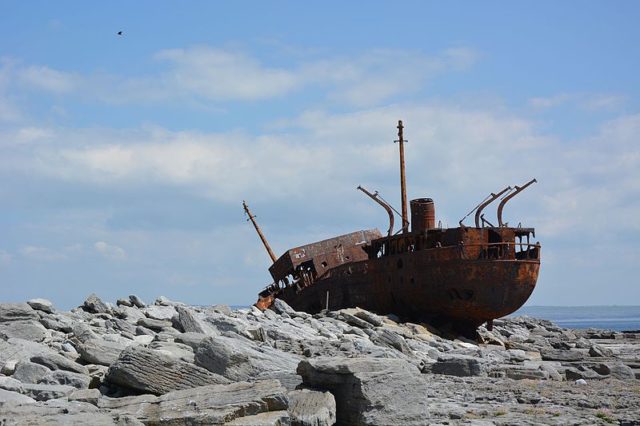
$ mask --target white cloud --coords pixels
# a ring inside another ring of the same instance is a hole
[[[95,100],[116,103],[152,103],[193,99],[204,99],[218,101],[254,101],[279,97],[308,88],[323,88],[331,100],[358,106],[372,106],[396,95],[414,92],[438,74],[466,69],[477,61],[479,54],[473,50],[462,47],[452,48],[430,55],[417,51],[374,49],[355,56],[312,59],[286,66],[269,66],[243,50],[199,46],[190,48],[162,50],[154,56],[167,66],[157,74],[140,77],[100,74],[85,75],[53,69],[46,66],[19,66],[13,63],[4,67],[4,72],[28,87],[59,94],[73,94]]]
[[[46,247],[36,246],[32,246],[23,246],[20,250],[21,255],[25,257],[37,260],[46,261],[54,261],[66,259],[67,257],[66,255],[55,250]]]
[[[596,94],[562,93],[548,97],[537,97],[529,99],[529,105],[536,109],[542,110],[546,109],[555,108],[564,105],[571,105],[589,111],[614,110],[622,106],[626,100],[626,96],[611,94]]]
[[[297,87],[300,83],[299,79],[294,72],[283,69],[265,67],[257,60],[241,52],[235,52],[219,49],[203,47],[196,47],[188,49],[175,49],[162,51],[157,54],[158,58],[170,62],[172,68],[166,75],[167,83],[178,90],[182,90],[210,98],[220,100],[236,99],[243,100],[251,100],[269,98],[285,94]]]
[[[103,241],[99,241],[94,244],[95,250],[100,254],[107,258],[119,260],[126,258],[126,252],[120,247],[113,245],[107,243]]]
[[[22,83],[27,85],[33,87],[47,91],[60,94],[72,92],[73,90],[78,89],[75,82],[81,78],[72,73],[60,71],[44,66],[30,66],[19,71],[18,76]]]

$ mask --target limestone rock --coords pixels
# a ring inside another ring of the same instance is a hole
[[[179,361],[163,353],[140,347],[130,347],[122,351],[117,361],[111,365],[106,376],[106,381],[125,387],[148,393],[161,394],[176,390],[190,388],[213,383],[222,384],[230,382],[223,377],[210,372],[203,368],[183,361]]]
[[[166,320],[171,321],[172,318],[177,315],[176,309],[172,306],[162,306],[150,305],[143,309],[142,310],[148,318],[159,320]]]
[[[134,306],[138,308],[142,308],[146,307],[146,304],[136,295],[132,295],[134,294],[128,296],[130,301],[133,305]]]
[[[0,322],[0,336],[4,336],[5,339],[16,338],[37,342],[42,342],[49,334],[47,330],[39,321],[31,320],[27,321],[17,320],[16,321],[4,322]]]
[[[101,395],[100,391],[97,389],[79,389],[74,391],[68,395],[68,401],[75,401],[86,402],[97,406]]]
[[[307,389],[288,392],[289,406],[289,411],[292,425],[307,426],[330,426],[336,423],[336,402],[334,396],[329,392],[321,392],[306,390]]]
[[[55,312],[52,302],[46,299],[38,298],[27,301],[27,303],[32,309],[45,312],[50,314]]]
[[[82,308],[86,311],[92,313],[106,313],[110,312],[109,306],[105,303],[95,294],[90,294],[84,302]]]
[[[17,392],[6,390],[0,388],[0,409],[5,404],[9,402],[23,404],[27,404],[36,403],[35,399],[32,398]],[[1,423],[2,416],[0,413],[0,425]]]
[[[427,396],[429,389],[428,383],[415,367],[405,361],[397,359],[320,357],[316,359],[304,360],[300,362],[297,371],[303,378],[305,385],[318,389],[328,390],[335,396],[337,420],[342,424],[377,425],[395,424],[410,425],[423,425],[428,423]]]
[[[53,370],[64,370],[84,374],[89,373],[86,367],[70,360],[63,356],[56,353],[48,352],[46,353],[41,353],[30,357],[31,362],[37,363],[45,366]]]
[[[49,372],[40,379],[37,383],[44,384],[56,385],[56,384],[72,386],[78,389],[84,389],[88,388],[92,378],[89,375],[67,371],[61,370]]]
[[[185,307],[178,306],[175,308],[178,314],[176,318],[176,323],[181,331],[186,332],[191,332],[207,334],[211,334],[213,330],[202,319],[198,318],[192,310]]]
[[[233,338],[226,336],[211,336],[202,340],[195,352],[195,360],[196,364],[234,381],[248,380],[262,373],[279,371],[294,372],[300,357],[273,348],[267,344],[257,345],[248,340],[240,338]]]
[[[161,320],[150,318],[142,318],[137,321],[137,325],[147,328],[156,332],[163,331],[164,329],[172,327],[173,323],[169,320]]]
[[[273,411],[247,416],[237,418],[229,422],[225,423],[225,426],[288,426],[292,424],[289,413],[283,410],[281,411]]]
[[[109,366],[117,360],[120,354],[126,347],[124,344],[96,338],[88,340],[78,346],[78,351],[82,360],[87,363]]]
[[[464,355],[450,355],[438,358],[437,362],[430,366],[430,372],[436,374],[440,374],[463,377],[466,376],[478,376],[484,374],[484,366],[477,358]]]
[[[209,385],[173,391],[158,397],[147,395],[114,399],[110,398],[101,398],[98,402],[98,408],[123,415],[135,416],[139,420],[146,424],[207,424],[214,425],[223,424],[248,415],[257,415],[261,413],[281,411],[287,410],[287,392],[275,379],[250,383],[240,382],[222,385]]]
[[[38,364],[28,361],[21,361],[17,363],[17,364],[14,372],[11,377],[23,383],[27,383],[36,384],[52,370],[42,365]]]
[[[19,321],[38,320],[39,318],[36,311],[31,308],[27,303],[2,303],[0,306],[0,323],[4,322],[13,321]]]

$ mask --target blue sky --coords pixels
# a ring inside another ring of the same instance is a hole
[[[92,291],[111,301],[134,292],[147,301],[161,295],[191,303],[249,304],[268,281],[269,260],[242,212],[241,201],[246,198],[278,255],[289,247],[363,228],[386,228],[384,212],[354,189],[359,183],[399,205],[395,126],[399,118],[405,121],[409,197],[434,197],[438,219],[451,226],[489,193],[536,177],[540,182],[512,201],[504,213],[509,223],[535,227],[543,249],[542,272],[530,305],[639,304],[640,247],[639,51],[638,2],[349,2],[116,2],[2,2],[0,19],[0,280],[4,302],[45,296],[64,309],[77,305]]]

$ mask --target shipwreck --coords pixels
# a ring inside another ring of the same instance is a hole
[[[358,307],[382,314],[394,314],[406,320],[427,322],[436,325],[450,325],[454,330],[472,336],[478,326],[487,322],[490,329],[493,320],[514,312],[526,302],[535,288],[539,272],[541,248],[540,243],[531,241],[535,236],[534,228],[510,226],[503,221],[503,210],[508,201],[534,183],[535,178],[521,186],[509,187],[488,196],[461,220],[456,228],[444,228],[436,220],[434,201],[430,197],[410,200],[411,222],[408,217],[404,156],[403,123],[398,122],[401,193],[401,229],[394,234],[394,208],[376,192],[372,193],[362,187],[357,187],[386,210],[389,216],[389,228],[384,236],[378,229],[362,230],[289,249],[277,259],[245,202],[243,207],[273,261],[269,269],[273,283],[260,292],[256,306],[262,310],[271,306],[276,298],[282,299],[296,310],[314,313],[327,309]],[[483,211],[500,197],[495,225],[485,218]],[[462,221],[474,213],[474,226],[465,226]]]

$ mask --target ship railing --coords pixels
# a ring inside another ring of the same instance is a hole
[[[509,260],[538,260],[540,257],[540,244],[513,242],[497,242],[495,243],[483,243],[461,244],[459,245],[461,257],[465,259],[475,258],[480,259]]]

